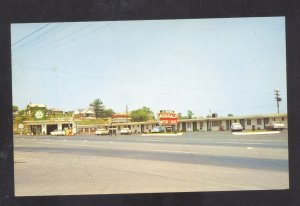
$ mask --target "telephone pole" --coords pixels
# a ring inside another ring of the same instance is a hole
[[[128,120],[128,105],[126,105],[126,124]]]
[[[278,90],[274,90],[275,92],[275,99],[277,103],[277,111],[279,115],[279,102],[282,101],[282,98],[281,98]]]

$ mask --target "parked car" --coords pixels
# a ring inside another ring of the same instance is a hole
[[[151,133],[160,133],[165,131],[163,127],[161,126],[156,126],[151,129]]]
[[[121,135],[126,134],[132,134],[132,130],[129,128],[125,128],[121,129],[120,133]]]
[[[232,132],[237,131],[242,131],[244,129],[240,123],[232,123],[231,128],[231,130]]]
[[[283,130],[284,128],[284,123],[278,122],[273,122],[268,126],[265,128],[268,130]]]
[[[95,133],[97,136],[102,135],[108,135],[109,133],[109,131],[103,128],[99,129],[97,129]]]
[[[49,133],[53,136],[64,136],[65,134],[63,130],[56,129],[51,132]]]

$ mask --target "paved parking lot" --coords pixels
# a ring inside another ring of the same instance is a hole
[[[145,137],[140,134],[121,136],[104,136],[86,135],[53,137],[49,136],[14,136],[15,156],[15,191],[17,196],[38,195],[102,194],[130,193],[208,191],[252,190],[271,189],[285,189],[289,188],[287,130],[277,134],[237,136],[229,132],[197,132],[185,133],[180,136],[150,136]]]

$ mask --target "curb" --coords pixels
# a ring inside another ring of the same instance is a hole
[[[184,134],[182,133],[170,134],[158,133],[155,133],[151,134],[143,134],[140,136],[180,136]]]
[[[246,133],[234,132],[231,134],[236,135],[254,135],[269,134],[278,134],[281,132],[279,131],[271,131],[269,132],[250,132]]]

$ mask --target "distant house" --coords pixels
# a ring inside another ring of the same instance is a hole
[[[27,105],[26,110],[26,114],[30,116],[30,117],[34,117],[35,120],[42,120],[46,118],[47,113],[47,109],[45,104],[35,104],[29,103],[31,104]]]
[[[73,116],[74,119],[96,119],[96,115],[95,111],[91,108],[87,108],[85,109],[78,109],[74,111]]]
[[[34,112],[36,110],[44,110],[45,112],[46,108],[46,105],[44,104],[33,104],[31,103],[27,105],[26,108],[26,113],[31,116]]]
[[[52,108],[48,110],[48,113],[51,114],[55,115],[64,114],[64,111],[60,109],[54,108]]]

